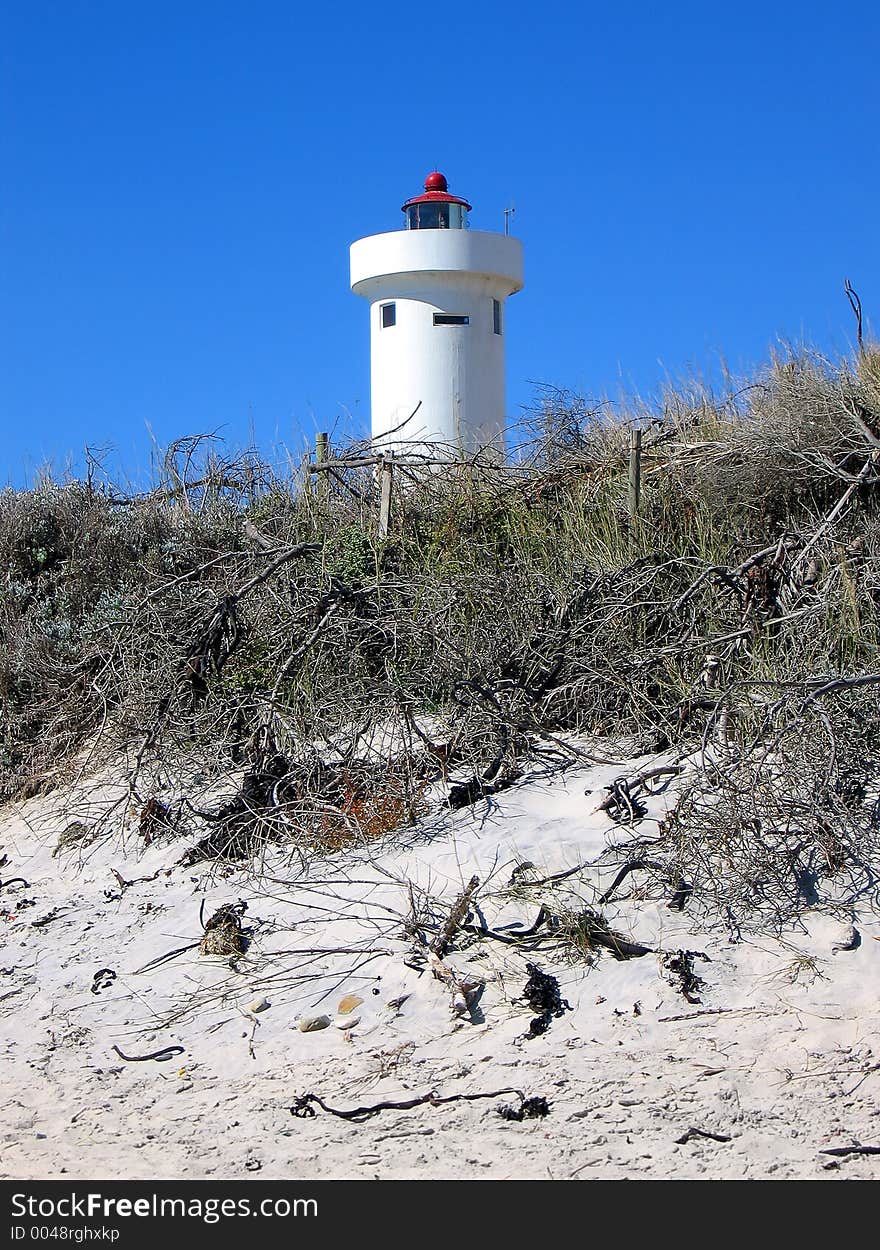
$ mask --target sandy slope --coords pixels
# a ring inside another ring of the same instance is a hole
[[[853,916],[861,941],[855,950],[831,953],[850,927],[847,917],[808,916],[806,928],[783,937],[730,943],[723,931],[702,932],[685,913],[631,899],[605,908],[611,924],[648,946],[706,952],[696,969],[707,983],[699,1004],[687,1003],[653,955],[618,963],[605,952],[591,968],[481,940],[449,955],[459,972],[477,972],[488,981],[472,1020],[453,1020],[449,992],[429,972],[406,966],[412,948],[403,935],[410,879],[449,905],[474,871],[482,880],[481,904],[489,925],[532,924],[542,897],[560,905],[574,889],[589,903],[610,883],[614,870],[579,874],[549,892],[506,890],[514,866],[530,860],[542,876],[594,859],[620,831],[585,796],[621,773],[619,766],[598,766],[524,778],[517,787],[467,811],[437,817],[374,860],[365,852],[304,865],[273,851],[255,871],[176,867],[182,843],[139,844],[133,828],[81,850],[51,854],[67,823],[55,796],[0,812],[0,880],[26,878],[0,891],[0,1012],[4,1018],[0,1177],[375,1177],[880,1177],[880,1158],[820,1155],[826,1147],[880,1143],[880,1002],[880,917],[870,909]],[[427,1093],[476,1093],[507,1087],[549,1098],[548,1118],[508,1124],[495,1109],[516,1096],[383,1113],[358,1125],[324,1114],[299,1120],[288,1110],[295,1096],[311,1090],[336,1108]],[[248,953],[231,961],[190,950],[142,973],[144,964],[200,938],[199,912],[241,899],[255,931]],[[571,1008],[541,1037],[523,1040],[532,1013],[517,999],[529,958],[558,975]],[[364,998],[355,1029],[302,1033],[293,1024],[303,1013],[330,1012],[347,992]],[[113,1044],[131,1056],[178,1044],[185,1052],[169,1062],[124,1063]],[[730,1137],[675,1142],[692,1127]],[[115,970],[113,984],[92,993],[99,969]],[[160,875],[121,891],[111,868],[127,879]],[[669,794],[652,800],[651,816],[661,815]],[[262,997],[271,1005],[255,1016],[247,1008]]]

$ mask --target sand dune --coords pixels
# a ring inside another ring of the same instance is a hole
[[[0,935],[0,1010],[4,1023],[0,1175],[9,1178],[308,1178],[879,1177],[880,1157],[823,1151],[880,1143],[880,917],[868,904],[807,912],[797,930],[732,940],[726,929],[639,897],[636,873],[602,909],[612,929],[652,952],[623,962],[600,949],[588,965],[546,938],[535,946],[458,932],[445,959],[461,983],[484,983],[461,1018],[453,1014],[452,991],[419,956],[405,928],[412,903],[441,917],[476,873],[480,914],[489,930],[510,936],[533,925],[543,904],[557,911],[595,905],[618,871],[606,863],[541,886],[530,882],[596,861],[608,844],[629,836],[594,801],[621,767],[605,765],[532,773],[508,790],[462,811],[438,814],[389,842],[319,859],[271,848],[257,865],[181,867],[181,841],[159,840],[144,848],[134,823],[90,845],[74,831],[58,851],[73,799],[84,809],[109,798],[114,783],[99,778],[80,792],[30,800],[0,813]],[[497,1114],[517,1094],[384,1111],[358,1124],[325,1112],[301,1119],[289,1111],[298,1096],[313,1092],[335,1109],[436,1095],[472,1095],[507,1088],[548,1100],[549,1116],[516,1122]],[[521,1000],[529,961],[556,977],[569,1006],[538,1036],[528,1036],[535,1011]],[[203,921],[224,904],[241,904],[248,949],[234,956],[200,954]],[[690,950],[701,985],[687,997],[663,957]],[[651,798],[642,833],[672,800],[669,791]],[[299,1020],[330,1015],[329,1027],[305,1032]],[[139,1058],[178,1047],[167,1059]],[[658,760],[631,760],[633,772]]]

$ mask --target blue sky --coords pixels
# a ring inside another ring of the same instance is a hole
[[[879,177],[875,97],[880,11],[875,3],[650,3],[354,4],[311,6],[276,2],[7,0],[0,26],[0,423],[0,482],[23,482],[42,462],[78,466],[83,445],[114,447],[113,463],[135,480],[147,471],[152,434],[161,445],[182,434],[220,430],[233,446],[255,439],[267,454],[286,446],[297,455],[318,428],[364,435],[369,421],[368,307],[348,290],[348,246],[354,238],[401,225],[400,207],[436,163],[473,206],[472,226],[501,230],[503,208],[515,203],[514,231],[525,244],[526,288],[510,302],[507,325],[509,409],[514,418],[545,383],[614,399],[627,390],[654,397],[668,376],[717,373],[721,357],[737,373],[762,363],[778,340],[806,340],[829,353],[849,351],[855,331],[841,284],[851,277],[869,317],[880,318]]]

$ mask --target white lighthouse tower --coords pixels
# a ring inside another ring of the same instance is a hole
[[[379,449],[396,451],[442,449],[447,454],[468,455],[487,448],[503,456],[505,423],[505,300],[523,287],[522,243],[506,234],[468,229],[469,203],[449,193],[446,177],[436,170],[426,178],[424,193],[404,203],[405,229],[365,237],[350,245],[351,289],[370,301],[372,438]]]

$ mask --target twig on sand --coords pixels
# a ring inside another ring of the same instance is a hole
[[[474,875],[456,900],[445,923],[430,947],[431,952],[440,959],[444,956],[453,937],[470,910],[473,897],[480,883],[479,877]]]
[[[877,1071],[880,1070],[880,1063],[870,1065],[860,1076],[860,1078],[857,1082],[851,1089],[846,1091],[847,1097],[855,1092],[868,1076]]]
[[[255,1016],[253,1019],[251,1031],[248,1041],[248,1049],[249,1057],[253,1060],[257,1059],[254,1046],[254,1042],[256,1030],[260,1026],[260,1022]]]
[[[401,1101],[383,1101],[372,1105],[357,1107],[347,1110],[335,1109],[329,1106],[318,1096],[310,1092],[297,1097],[290,1109],[291,1114],[299,1118],[310,1118],[315,1116],[313,1104],[317,1104],[325,1112],[343,1119],[359,1122],[370,1118],[383,1110],[409,1110],[422,1105],[438,1106],[459,1101],[473,1101],[511,1094],[516,1094],[524,1105],[527,1101],[522,1091],[514,1088],[505,1088],[488,1092],[469,1094],[460,1093],[442,1097],[432,1091],[424,1095]]]
[[[671,782],[667,781],[660,788],[650,788],[649,782],[661,778],[670,778],[681,775],[684,771],[684,765],[680,764],[658,765],[645,771],[632,778],[620,777],[613,780],[606,788],[609,792],[606,798],[599,803],[596,810],[606,812],[616,821],[632,825],[646,814],[646,809],[639,796],[642,791],[648,794],[658,793]]]
[[[200,941],[196,941],[185,946],[173,950],[149,962],[142,967],[136,970],[132,975],[138,975],[147,972],[172,959],[179,955],[196,948],[200,945]]]
[[[755,1007],[745,1007],[743,1008],[710,1008],[694,1012],[658,1018],[658,1022],[675,1022],[693,1019],[698,1017],[725,1014],[753,1013],[766,1014],[775,1014]]]
[[[609,903],[618,887],[630,873],[642,869],[652,869],[665,871],[664,866],[656,861],[639,859],[634,859],[625,864],[617,874],[611,885],[598,899],[600,905]]]
[[[129,880],[123,877],[115,868],[110,868],[111,872],[123,892],[132,886],[143,883],[150,883],[155,881],[162,875],[170,875],[171,870],[166,868],[162,868],[150,875]]]
[[[112,1048],[118,1056],[127,1062],[144,1062],[152,1060],[158,1062],[166,1062],[177,1055],[185,1053],[185,1048],[179,1045],[171,1045],[145,1055],[137,1056],[129,1056],[122,1052],[118,1046],[114,1045]]]
[[[837,1157],[844,1157],[854,1155],[880,1155],[880,1145],[866,1145],[856,1144],[848,1147],[827,1148],[819,1151],[820,1154],[830,1155]]]
[[[726,1143],[732,1140],[730,1136],[701,1129],[691,1125],[684,1134],[675,1140],[676,1144],[682,1145],[687,1143],[694,1138],[699,1138],[712,1140],[717,1142]]]
[[[480,924],[469,923],[461,926],[464,930],[510,945],[516,945],[525,940],[534,938],[539,941],[547,935],[539,933],[541,927],[554,921],[553,915],[545,906],[541,905],[537,916],[532,925],[526,928],[513,929],[509,932],[502,932],[489,929],[481,915],[479,917]]]
[[[464,1016],[470,1008],[473,1000],[486,983],[483,978],[473,976],[463,977],[436,953],[436,947],[441,943],[443,935],[433,945],[429,945],[420,929],[412,884],[409,883],[410,917],[407,926],[410,935],[418,950],[419,957],[427,962],[435,978],[447,984],[452,993],[452,1010],[454,1018]],[[478,884],[478,878],[472,878],[471,883],[457,901],[443,930],[444,935],[449,929],[451,920],[459,913],[459,921],[467,911],[459,911],[463,899],[469,899]]]

